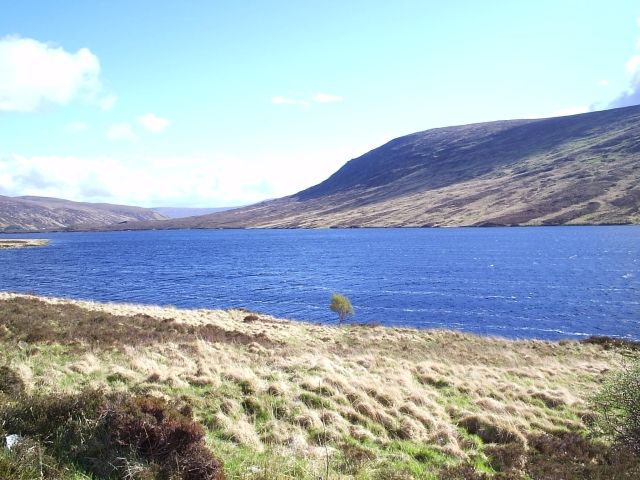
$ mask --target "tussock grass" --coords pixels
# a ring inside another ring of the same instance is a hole
[[[598,439],[586,440],[587,426],[594,416],[586,400],[600,384],[605,373],[619,368],[638,351],[610,342],[582,343],[578,342],[514,341],[447,331],[351,326],[337,327],[290,322],[242,310],[214,311],[79,302],[0,293],[0,401],[15,392],[77,393],[86,388],[98,388],[108,392],[123,392],[187,404],[204,429],[207,444],[224,463],[228,479],[333,479],[454,478],[528,477],[547,470],[545,445],[565,441],[582,451],[584,456],[554,457],[557,464],[566,464],[566,472],[585,460],[607,472],[605,464],[633,471],[637,466],[632,456],[618,461],[613,452],[595,455]]]

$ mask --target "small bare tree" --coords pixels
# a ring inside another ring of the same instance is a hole
[[[354,314],[354,310],[352,306],[351,301],[345,296],[341,294],[337,293],[333,293],[331,299],[330,309],[338,315],[339,320],[339,324],[342,324],[347,317]]]

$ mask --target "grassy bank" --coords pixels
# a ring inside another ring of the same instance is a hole
[[[341,328],[292,322],[239,310],[215,311],[74,302],[0,293],[0,364],[6,377],[14,378],[10,388],[0,380],[0,402],[11,407],[19,396],[12,389],[44,395],[74,394],[88,388],[109,394],[125,392],[185,404],[204,428],[206,445],[224,464],[225,475],[231,479],[304,479],[519,478],[635,478],[640,471],[636,461],[608,448],[605,438],[587,437],[588,424],[594,416],[586,401],[610,371],[620,368],[638,353],[625,347],[574,342],[514,341],[439,330],[390,329],[378,326],[347,325]],[[79,466],[71,466],[65,478],[92,478]]]

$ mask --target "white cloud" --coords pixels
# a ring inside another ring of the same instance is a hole
[[[81,99],[89,103],[97,104],[103,100],[100,78],[100,64],[98,58],[88,48],[81,48],[76,53],[67,52],[61,47],[43,43],[33,39],[11,36],[0,38],[0,111],[13,111],[28,112],[36,110],[46,104],[64,105],[76,99]]]
[[[169,119],[159,117],[152,113],[147,113],[137,118],[138,123],[146,130],[152,133],[161,133],[167,128],[170,123]]]
[[[338,96],[324,93],[319,93],[313,96],[313,101],[317,103],[329,103],[338,102],[343,100],[343,97]]]
[[[640,55],[635,55],[629,59],[625,64],[625,67],[628,72],[632,74],[636,73],[639,70],[640,66]]]
[[[161,133],[169,126],[170,122],[168,119],[159,117],[152,113],[147,113],[136,118],[135,121],[146,131],[157,134]],[[136,138],[132,123],[128,122],[121,122],[110,125],[106,132],[107,139],[116,140],[126,139],[130,140]]]
[[[278,105],[292,105],[309,106],[309,102],[305,100],[295,99],[287,97],[281,96],[276,96],[271,98],[271,103]]]
[[[247,162],[225,157],[209,158],[176,158],[123,160],[111,158],[85,158],[53,156],[41,157],[14,156],[0,157],[0,194],[12,196],[21,195],[42,195],[81,201],[107,202],[146,206],[174,205],[181,206],[201,206],[236,205],[254,202],[274,195],[273,188],[266,177],[271,167],[251,165]]]
[[[98,157],[86,158],[58,156],[32,157],[0,154],[0,195],[41,195],[83,201],[116,203],[145,206],[199,206],[206,207],[243,205],[294,193],[325,179],[349,158],[353,158],[366,149],[361,145],[351,145],[345,149],[319,148],[302,154],[294,150],[284,153],[280,151],[264,155],[258,162],[253,158],[241,158],[218,154],[199,157],[184,156],[167,158],[126,158]]]
[[[609,80],[605,79],[598,81],[598,86],[605,87],[607,87],[609,84],[610,83]]]
[[[131,139],[135,138],[135,135],[130,124],[128,123],[117,123],[110,126],[107,130],[106,135],[108,139],[114,140],[127,139]]]
[[[77,121],[69,123],[65,127],[65,131],[69,133],[80,133],[88,129],[88,125],[84,122]]]
[[[608,108],[614,108],[631,106],[640,104],[640,53],[632,56],[625,64],[625,68],[631,76],[630,81],[629,88],[625,91],[619,94],[614,100],[609,103]],[[640,17],[636,17],[636,23],[640,29]],[[636,47],[640,51],[640,38],[638,38]]]
[[[112,109],[115,104],[117,100],[116,96],[112,94],[105,96],[97,101],[97,104],[100,109],[105,111],[110,110]]]

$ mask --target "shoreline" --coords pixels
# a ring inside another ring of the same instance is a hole
[[[43,247],[49,245],[49,239],[0,239],[0,250],[3,249],[31,248],[32,247]]]
[[[293,330],[301,330],[308,334],[319,335],[329,332],[336,334],[342,332],[378,332],[391,335],[413,335],[417,337],[446,336],[478,342],[489,342],[502,345],[505,349],[512,345],[523,345],[527,344],[557,346],[576,344],[582,345],[617,342],[631,346],[637,345],[640,351],[640,341],[623,337],[600,335],[586,335],[580,338],[547,339],[543,338],[515,338],[443,327],[422,328],[410,326],[394,326],[377,323],[346,322],[342,324],[320,323],[275,316],[267,313],[254,311],[239,307],[221,308],[191,307],[178,307],[171,305],[119,302],[69,298],[0,290],[0,303],[17,299],[32,300],[59,307],[72,306],[91,312],[133,318],[140,316],[152,318],[161,321],[174,321],[186,325],[201,326],[209,324],[251,330],[254,323],[281,328],[287,327]]]
[[[177,306],[169,304],[147,303],[135,303],[123,301],[96,300],[88,298],[63,297],[7,290],[0,290],[0,301],[16,298],[24,298],[35,299],[53,305],[73,305],[91,311],[125,316],[148,315],[162,320],[171,319],[188,323],[198,319],[217,318],[226,317],[231,313],[244,316],[253,315],[271,322],[277,322],[295,327],[302,326],[312,328],[341,328],[337,323],[316,321],[299,318],[289,318],[261,311],[254,311],[241,306],[234,306],[217,308],[197,306]],[[558,344],[569,342],[586,343],[598,341],[602,343],[611,342],[621,342],[629,345],[640,344],[640,338],[627,335],[623,336],[614,334],[592,333],[571,334],[565,332],[565,336],[554,338],[535,336],[511,336],[504,334],[473,331],[461,328],[455,328],[444,325],[423,327],[403,324],[389,325],[377,321],[373,322],[345,321],[341,327],[353,329],[377,329],[420,333],[440,332],[486,339],[491,339],[508,342],[543,342]],[[202,323],[201,319],[195,322]]]
[[[156,225],[145,228],[109,228],[116,226],[108,225],[103,228],[70,228],[31,230],[3,230],[0,234],[7,235],[39,234],[54,233],[93,233],[151,231],[230,230],[250,230],[254,231],[267,230],[355,230],[392,229],[406,229],[410,230],[419,229],[431,230],[448,229],[478,229],[523,228],[592,227],[640,227],[640,223],[629,223],[586,223],[564,224],[488,224],[466,225],[431,225],[409,226],[362,226],[358,225],[346,226],[332,226],[332,225],[312,227],[299,226],[265,227],[248,226],[244,227],[223,227],[219,226],[205,227],[160,227]]]

